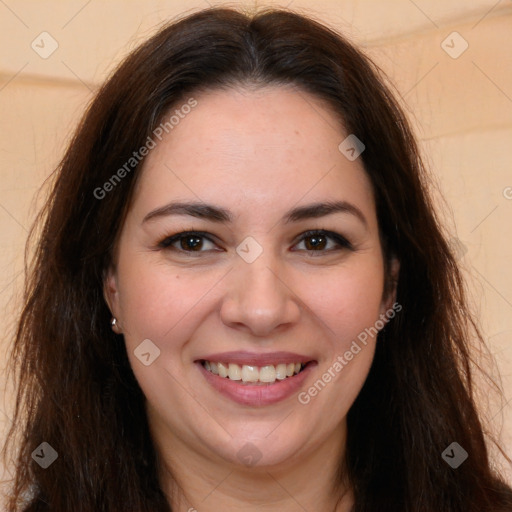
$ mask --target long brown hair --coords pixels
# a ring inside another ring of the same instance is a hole
[[[35,256],[27,265],[26,295],[12,354],[18,392],[9,446],[17,448],[16,470],[8,512],[171,511],[170,505],[159,484],[157,473],[158,457],[149,434],[142,393],[131,370],[122,336],[115,335],[110,328],[110,313],[103,297],[103,279],[142,164],[134,166],[103,199],[96,192],[141,148],[169,110],[190,95],[210,88],[290,84],[325,101],[343,120],[344,128],[364,142],[363,165],[372,182],[386,263],[394,254],[401,262],[396,299],[404,309],[387,326],[377,345],[374,361],[363,388],[349,412],[346,460],[340,462],[340,480],[344,467],[355,494],[355,512],[475,512],[512,510],[512,490],[493,472],[475,403],[470,339],[484,340],[466,302],[462,275],[434,211],[426,173],[409,125],[375,65],[343,37],[312,19],[284,10],[269,9],[250,16],[230,9],[209,8],[167,26],[129,55],[94,97],[53,179],[51,192],[41,215]],[[442,459],[441,453],[455,440],[470,456],[455,470]],[[30,455],[45,441],[58,452],[58,459],[44,470]]]

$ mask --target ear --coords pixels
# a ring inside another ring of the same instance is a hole
[[[386,280],[388,283],[388,285],[384,291],[384,294],[381,305],[381,314],[383,314],[391,309],[396,300],[397,286],[400,268],[400,263],[398,259],[393,256],[389,264],[389,276],[386,276]]]
[[[121,314],[120,306],[119,301],[119,293],[117,277],[115,268],[112,264],[104,273],[103,286],[103,295],[106,302],[112,314],[118,321],[116,327],[119,327],[119,322]]]

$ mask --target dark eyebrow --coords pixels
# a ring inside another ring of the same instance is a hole
[[[363,223],[366,228],[368,228],[367,220],[361,210],[353,204],[346,201],[329,201],[325,202],[315,203],[295,208],[286,214],[283,218],[284,223],[296,222],[302,220],[312,218],[318,218],[335,213],[347,213],[352,214],[358,218]]]
[[[200,202],[173,202],[152,211],[143,218],[143,224],[158,217],[173,215],[185,215],[220,223],[228,223],[233,222],[234,218],[233,214],[228,210],[221,207],[210,205]],[[340,212],[352,214],[358,218],[364,225],[367,229],[368,224],[366,219],[361,210],[351,203],[344,201],[329,201],[327,202],[320,202],[294,208],[285,214],[282,219],[285,224],[312,218],[319,218],[331,214]]]

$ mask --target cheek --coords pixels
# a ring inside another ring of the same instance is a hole
[[[312,417],[322,418],[325,429],[335,428],[336,424],[346,415],[364,384],[373,360],[377,333],[375,325],[379,319],[383,285],[383,270],[376,258],[373,265],[368,264],[342,269],[328,280],[318,281],[315,289],[313,309],[317,312],[324,324],[329,327],[323,332],[328,335],[324,340],[325,352],[318,378],[298,396],[299,403],[307,407]],[[330,411],[328,418],[323,414],[326,410]],[[324,292],[319,294],[321,284]]]
[[[312,280],[309,285],[310,290],[314,290],[310,297],[313,302],[309,304],[313,311],[318,314],[328,327],[339,349],[344,351],[347,344],[366,328],[373,326],[379,317],[382,302],[383,284],[383,269],[382,264],[378,258],[368,258],[366,262],[362,260],[356,264],[344,267],[322,279]]]
[[[175,327],[182,337],[187,324],[194,316],[194,311],[199,310],[203,296],[218,280],[215,273],[190,272],[186,273],[164,264],[148,264],[148,257],[143,255],[132,257],[127,256],[124,260],[119,262],[119,278],[120,304],[123,317],[123,328],[127,344],[131,345],[145,338],[154,339],[158,344],[167,337],[176,338],[170,335]]]

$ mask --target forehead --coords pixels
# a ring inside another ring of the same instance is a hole
[[[164,204],[174,198],[210,201],[236,208],[268,207],[274,210],[304,200],[346,199],[357,203],[372,218],[374,205],[371,185],[360,158],[350,162],[337,147],[348,136],[335,113],[316,97],[291,87],[268,87],[259,90],[214,90],[194,96],[197,104],[164,134],[161,141],[155,139],[156,145],[146,158],[135,196],[136,205],[148,208]],[[176,105],[168,117],[181,106]]]

